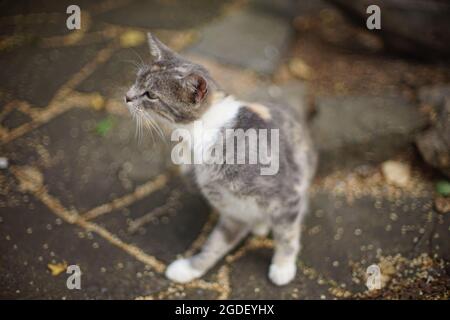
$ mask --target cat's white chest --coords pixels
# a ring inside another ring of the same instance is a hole
[[[218,188],[216,185],[215,190],[217,195],[213,197],[209,197],[207,192],[203,192],[208,200],[214,207],[219,209],[221,215],[226,215],[236,220],[245,222],[250,224],[262,221],[265,217],[264,210],[256,201],[254,197],[237,196],[231,192],[225,187]],[[200,185],[201,189],[208,188]]]
[[[232,191],[225,186],[214,186],[217,195],[213,197],[208,197],[208,193],[206,190],[211,183],[215,184],[214,180],[216,179],[214,169],[211,170],[208,166],[202,168],[203,164],[196,164],[196,171],[197,182],[205,195],[213,206],[219,209],[222,215],[226,215],[240,221],[244,221],[250,223],[260,221],[263,216],[261,208],[257,203],[255,199],[251,197],[236,196]],[[221,129],[225,128],[236,118],[240,108],[242,107],[243,103],[231,96],[228,96],[213,105],[200,119],[201,125],[204,131],[195,130],[195,126],[189,128],[194,142],[191,146],[195,157],[200,158],[200,154],[215,144],[220,137]],[[203,161],[205,154],[203,153]]]
[[[237,220],[243,220],[250,223],[256,222],[261,220],[263,216],[262,209],[257,203],[253,197],[237,197],[229,192],[223,192],[223,214],[230,216]]]
[[[192,141],[191,142],[191,146],[194,158],[194,163],[204,163],[208,161],[208,159],[204,158],[209,156],[208,150],[213,147],[218,140],[222,138],[221,133],[222,135],[221,129],[225,127],[235,119],[243,103],[230,96],[228,96],[210,107],[201,118],[188,127]]]

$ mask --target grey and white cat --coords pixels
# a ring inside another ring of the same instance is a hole
[[[308,190],[316,168],[317,158],[308,131],[306,122],[301,112],[286,106],[245,102],[223,92],[211,77],[205,68],[189,61],[174,52],[149,33],[148,38],[152,62],[139,70],[135,82],[126,94],[126,103],[131,112],[140,116],[165,122],[174,129],[181,128],[192,130],[194,121],[200,120],[205,127],[224,133],[224,135],[208,135],[203,142],[210,148],[219,143],[224,144],[220,139],[235,139],[225,129],[279,129],[279,148],[271,151],[278,157],[279,165],[278,172],[274,175],[261,175],[261,164],[197,164],[191,166],[196,181],[203,194],[210,203],[220,214],[220,219],[199,253],[191,257],[174,261],[167,267],[166,276],[171,280],[182,283],[201,277],[245,237],[252,232],[263,237],[272,231],[274,242],[274,253],[269,270],[269,277],[275,285],[285,285],[293,279],[296,273],[296,260],[300,247],[300,224],[308,208]],[[221,147],[226,158],[225,147]]]

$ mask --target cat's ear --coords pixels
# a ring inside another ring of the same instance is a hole
[[[161,42],[157,37],[150,33],[147,33],[148,42],[151,56],[152,56],[154,61],[159,61],[170,58],[171,57],[177,55],[173,51]]]
[[[203,101],[205,98],[208,92],[208,81],[206,78],[199,74],[195,73],[190,73],[185,79],[187,86],[190,91],[193,103],[197,104]]]

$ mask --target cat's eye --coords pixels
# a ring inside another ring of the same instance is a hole
[[[158,96],[157,96],[151,92],[147,91],[143,94],[143,95],[149,99],[152,100],[154,100],[158,99]]]

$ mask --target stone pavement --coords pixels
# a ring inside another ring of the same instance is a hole
[[[82,9],[82,30],[71,33],[65,26],[67,1],[48,1],[41,5],[22,5],[12,1],[2,2],[0,22],[0,156],[8,158],[9,166],[0,173],[0,298],[25,299],[205,299],[250,298],[299,299],[372,298],[449,298],[450,215],[435,211],[435,182],[440,178],[419,159],[412,143],[416,133],[427,124],[412,96],[420,85],[449,82],[449,69],[372,55],[378,48],[372,38],[362,35],[343,22],[335,10],[318,1],[291,2],[286,0],[274,5],[267,1],[199,1],[193,6],[184,1],[105,1],[77,1]],[[312,205],[303,227],[302,247],[296,279],[286,287],[276,287],[267,280],[272,244],[272,239],[248,238],[203,278],[184,285],[173,284],[163,276],[166,265],[178,256],[192,254],[199,248],[218,217],[191,184],[170,165],[169,148],[150,133],[139,143],[135,136],[135,127],[122,103],[123,92],[133,79],[136,63],[148,58],[144,33],[148,31],[155,32],[165,43],[207,66],[225,89],[243,98],[284,100],[300,108],[314,100],[318,112],[311,125],[321,157],[319,173],[311,191]],[[411,177],[403,188],[388,184],[380,169],[380,163],[391,158],[411,166]],[[369,291],[365,285],[367,266],[378,263],[382,272],[383,290]],[[81,290],[67,290],[65,264],[81,266]],[[347,52],[340,47],[348,44],[347,36],[353,38],[358,50]],[[329,27],[333,21],[338,23],[335,30]],[[373,71],[372,77],[365,70]]]

